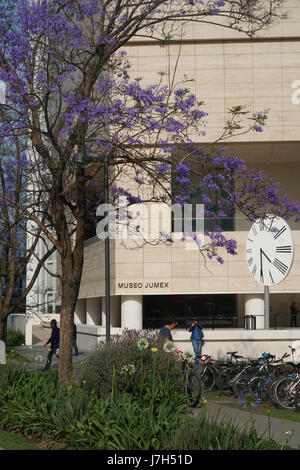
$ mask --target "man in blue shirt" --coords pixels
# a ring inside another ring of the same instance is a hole
[[[173,338],[171,331],[177,324],[177,323],[175,320],[171,319],[161,328],[160,333],[160,334],[165,340],[165,342],[169,342],[169,341],[173,342],[174,341]],[[174,350],[174,354],[179,361],[181,361],[181,357],[182,351],[178,350],[180,349],[175,348]]]
[[[50,349],[47,358],[46,367],[45,365],[45,370],[49,369],[49,368],[51,364],[52,358],[54,354],[57,356],[57,349],[59,348],[59,344],[60,330],[57,326],[57,322],[54,318],[50,323],[50,326],[52,329],[51,335],[49,339],[44,345],[45,348],[50,342]]]
[[[177,324],[175,320],[171,319],[162,327],[160,331],[160,335],[164,337],[166,340],[167,341],[172,341],[173,343],[173,339],[171,331]]]
[[[198,321],[194,321],[192,324],[191,328],[189,330],[192,334],[191,333],[191,338],[195,356],[195,362],[198,364],[202,353],[203,337],[204,337],[202,325]]]

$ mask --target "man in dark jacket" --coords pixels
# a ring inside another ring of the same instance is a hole
[[[48,341],[44,345],[45,348],[50,342],[50,349],[48,353],[47,360],[45,368],[45,370],[49,369],[49,368],[51,364],[52,358],[54,354],[58,357],[57,352],[58,347],[59,349],[59,342],[60,330],[57,326],[57,322],[54,318],[50,323],[50,326],[52,329],[51,335]]]
[[[73,335],[73,345],[75,353],[75,356],[78,356],[79,352],[78,353],[77,340],[77,328],[75,323],[74,322]]]

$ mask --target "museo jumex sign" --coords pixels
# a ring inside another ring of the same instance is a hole
[[[166,289],[170,288],[170,284],[168,280],[168,282],[163,281],[159,281],[143,282],[144,281],[134,282],[127,281],[125,282],[118,282],[117,284],[117,288],[120,289],[150,289],[148,290],[155,289]]]

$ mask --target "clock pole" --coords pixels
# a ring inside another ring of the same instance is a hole
[[[265,329],[269,329],[270,321],[270,311],[269,292],[269,287],[265,285],[264,286],[264,325]]]

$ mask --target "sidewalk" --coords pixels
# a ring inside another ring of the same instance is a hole
[[[45,328],[37,326],[35,326],[33,330],[33,346],[18,346],[13,349],[31,362],[27,364],[29,369],[38,371],[43,372],[47,359],[47,357],[50,346],[48,345],[44,349],[44,345],[47,341],[51,333],[50,329]],[[73,356],[73,373],[74,379],[76,382],[79,378],[85,363],[90,354],[90,351],[79,351],[79,356]],[[52,359],[51,370],[58,370],[58,358],[54,355]]]
[[[221,403],[209,401],[205,406],[207,407],[208,413],[211,417],[215,417],[219,423],[223,421],[229,421],[239,428],[242,432],[246,429],[248,432],[252,426],[250,412],[246,410],[241,410],[227,406]],[[300,449],[300,423],[289,421],[284,421],[278,418],[272,417],[270,419],[270,430],[271,438],[280,444],[282,444],[284,439],[286,439],[286,444],[294,449]],[[267,416],[253,413],[254,425],[259,437],[264,436],[267,440],[269,437],[269,420]],[[195,414],[200,411],[199,410],[195,410]]]

